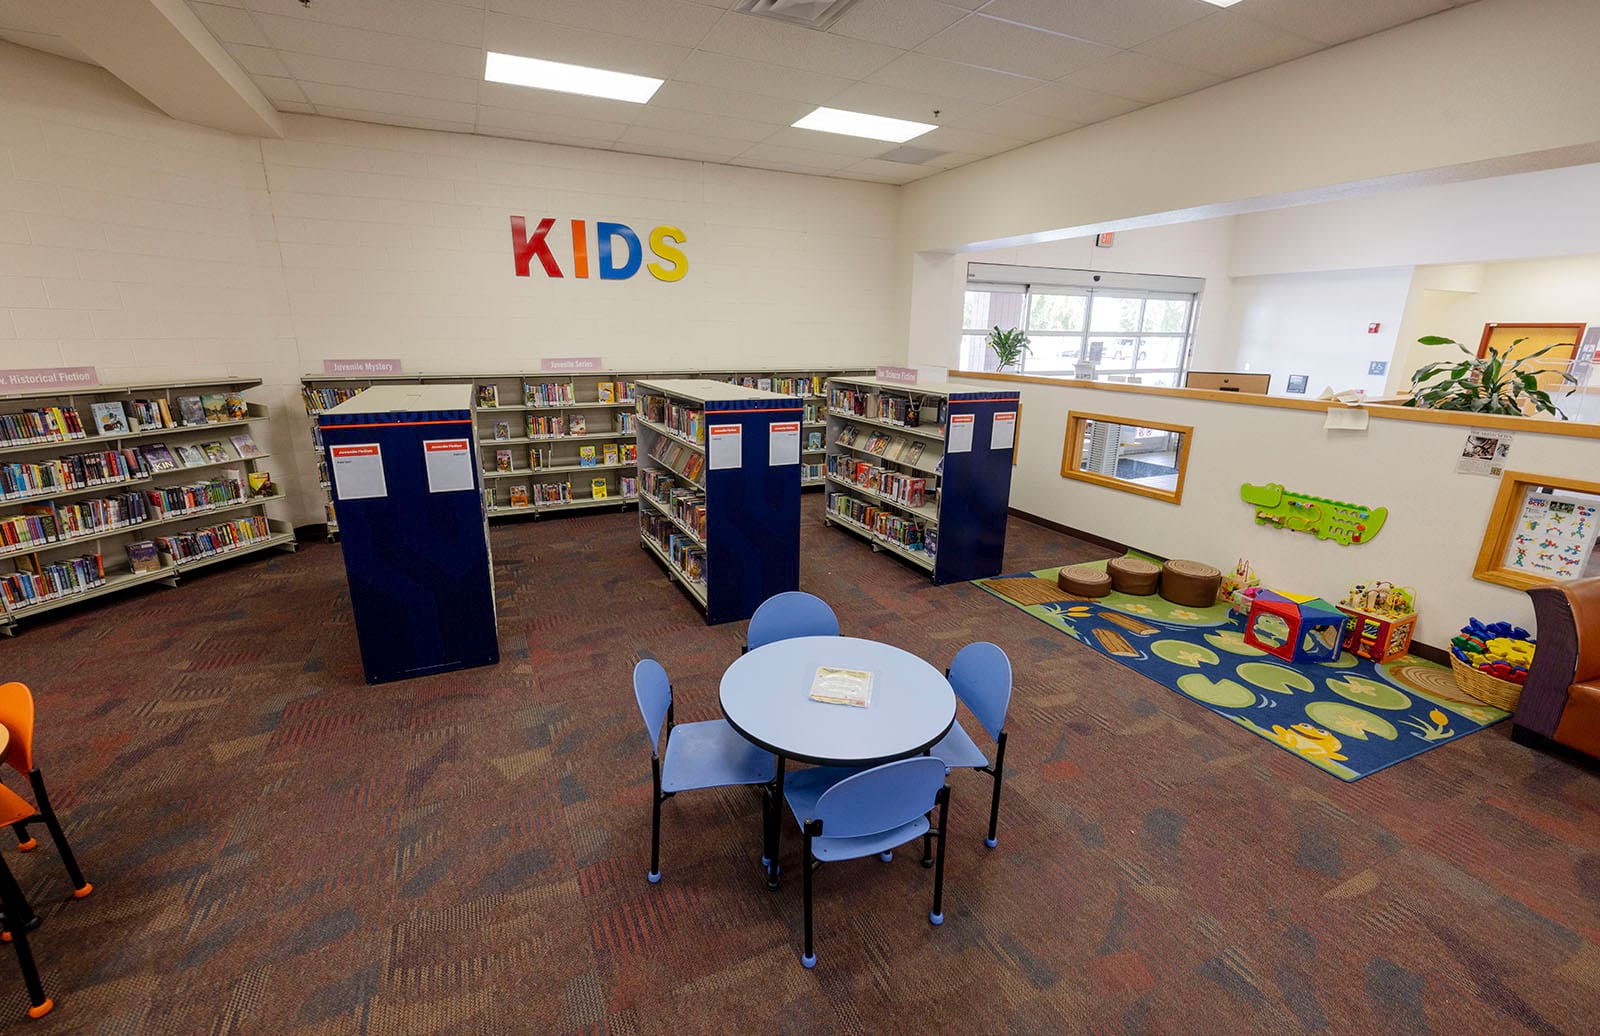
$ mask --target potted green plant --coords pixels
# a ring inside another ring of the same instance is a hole
[[[1540,387],[1538,377],[1544,374],[1559,374],[1563,381],[1577,385],[1569,373],[1552,368],[1528,369],[1532,363],[1553,349],[1564,347],[1562,343],[1552,344],[1512,361],[1491,345],[1483,357],[1475,356],[1466,346],[1449,338],[1429,335],[1417,339],[1423,346],[1456,345],[1467,357],[1459,361],[1441,361],[1425,365],[1412,373],[1412,396],[1401,405],[1410,407],[1525,417],[1530,407],[1534,413],[1548,413],[1565,420],[1569,419],[1553,402],[1549,393]],[[1526,338],[1512,342],[1514,350]]]
[[[987,338],[987,345],[995,352],[999,371],[1019,370],[1022,353],[1031,353],[1025,333],[1016,327],[1002,331],[999,326],[994,326]]]

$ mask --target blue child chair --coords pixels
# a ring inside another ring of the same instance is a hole
[[[785,798],[803,832],[804,967],[814,968],[812,871],[823,862],[856,859],[875,854],[889,860],[894,848],[919,838],[937,838],[937,857],[925,850],[923,865],[935,867],[931,925],[943,924],[942,897],[945,835],[949,796],[944,763],[932,757],[915,757],[863,770],[828,767],[812,768],[790,775],[785,786]],[[929,814],[938,806],[937,828],[930,825]]]
[[[674,724],[671,683],[664,668],[652,658],[637,663],[633,675],[634,693],[651,742],[653,787],[651,863],[648,879],[653,883],[660,882],[659,847],[662,803],[677,792],[711,787],[766,784],[775,780],[775,758],[744,739],[724,720]],[[663,725],[667,728],[665,750],[658,753]]]
[[[764,601],[750,619],[744,651],[748,651],[776,641],[805,636],[839,636],[840,628],[836,615],[826,603],[814,595],[797,591],[779,593]]]
[[[1012,671],[1008,657],[997,645],[986,642],[977,642],[960,649],[946,672],[956,696],[966,704],[985,731],[996,742],[996,753],[993,765],[957,720],[948,733],[929,751],[950,769],[969,768],[988,773],[993,779],[991,811],[985,845],[993,849],[997,844],[997,822],[1007,738],[1004,724],[1012,689]]]

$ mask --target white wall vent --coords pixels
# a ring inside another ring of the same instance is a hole
[[[826,30],[857,0],[740,0],[734,11],[772,19],[819,30]]]

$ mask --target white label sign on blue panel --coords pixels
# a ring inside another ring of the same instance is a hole
[[[974,431],[975,414],[952,414],[949,419],[948,442],[947,453],[963,453],[972,451]]]
[[[790,422],[775,422],[769,425],[769,466],[797,465],[800,460],[800,440],[801,426],[799,420]]]
[[[1016,412],[999,412],[994,415],[991,433],[990,448],[995,450],[1002,449],[1010,450],[1015,442],[1016,418]]]
[[[474,471],[475,458],[469,440],[463,439],[423,440],[423,446],[426,471],[430,493],[436,493],[475,490]]]
[[[386,497],[387,490],[380,445],[376,443],[329,446],[330,471],[339,500],[349,500]]]
[[[708,426],[708,468],[712,470],[737,469],[742,467],[742,426],[738,424],[717,424]]]

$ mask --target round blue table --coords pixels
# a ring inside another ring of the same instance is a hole
[[[866,767],[916,755],[936,744],[950,729],[955,719],[955,696],[945,676],[927,662],[903,650],[882,643],[846,637],[800,637],[770,643],[745,654],[726,670],[719,689],[723,715],[740,735],[777,756],[776,775],[765,823],[764,855],[768,863],[768,887],[777,888],[777,862],[783,802],[784,769],[787,759],[832,766]],[[871,700],[866,708],[812,701],[808,695],[818,667],[861,669],[873,673]]]

